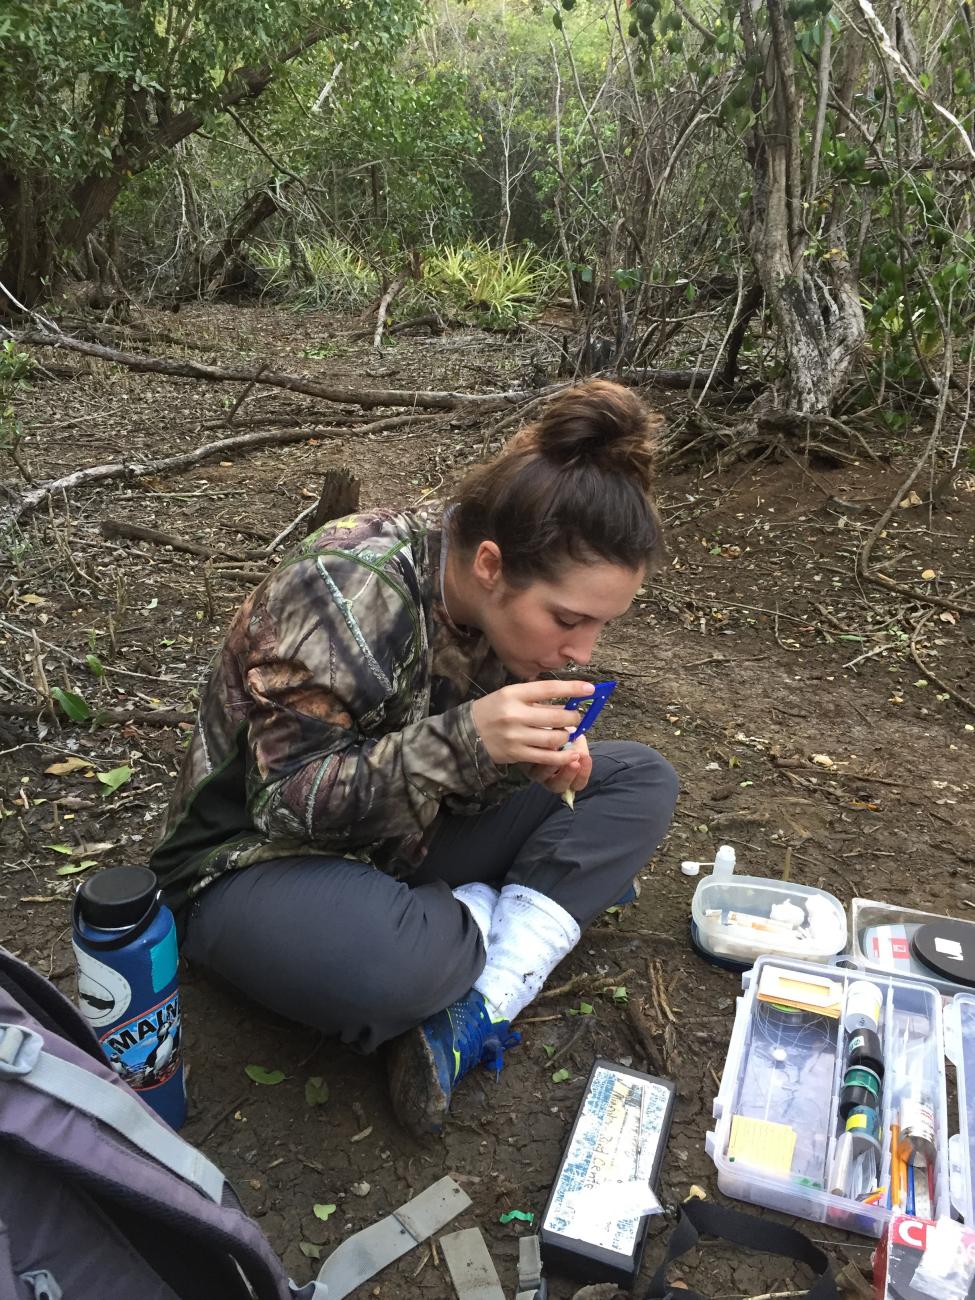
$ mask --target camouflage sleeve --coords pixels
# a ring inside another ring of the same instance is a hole
[[[469,702],[439,715],[410,722],[419,658],[426,651],[419,620],[423,617],[394,562],[368,567],[348,556],[319,554],[297,561],[270,580],[248,623],[241,672],[249,698],[248,805],[253,823],[265,836],[306,839],[331,849],[358,847],[424,830],[434,818],[445,795],[475,795],[502,777],[476,735]]]

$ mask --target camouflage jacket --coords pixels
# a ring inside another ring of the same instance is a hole
[[[506,797],[526,777],[494,766],[475,731],[470,702],[512,680],[481,634],[453,628],[440,599],[441,510],[360,514],[328,523],[256,588],[239,610],[210,671],[195,728],[165,821],[163,836],[151,859],[172,907],[179,908],[221,873],[268,859],[310,853],[359,858],[405,877],[423,859],[440,808],[473,813]]]

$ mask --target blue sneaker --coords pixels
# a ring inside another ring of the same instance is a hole
[[[634,878],[630,886],[616,902],[613,906],[619,908],[632,904],[639,898],[641,891],[640,883],[638,878]]]
[[[511,1030],[508,1020],[492,1021],[482,994],[473,988],[467,995],[395,1040],[389,1060],[389,1079],[393,1109],[400,1123],[417,1137],[441,1133],[454,1089],[462,1077],[480,1063],[499,1074],[503,1064],[505,1050],[520,1041],[520,1034]]]

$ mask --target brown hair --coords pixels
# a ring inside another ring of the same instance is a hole
[[[565,390],[553,398],[538,421],[520,430],[496,459],[473,470],[461,483],[454,497],[451,523],[458,546],[473,552],[483,540],[493,540],[501,551],[504,576],[512,583],[525,584],[536,579],[551,579],[567,560],[587,563],[597,558],[633,569],[656,559],[662,547],[660,522],[650,495],[654,438],[664,423],[662,415],[651,412],[630,389],[605,380],[595,380]]]

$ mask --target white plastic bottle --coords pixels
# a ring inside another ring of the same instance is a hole
[[[729,845],[721,845],[716,852],[712,874],[713,878],[728,878],[735,872],[736,854],[734,848]]]

